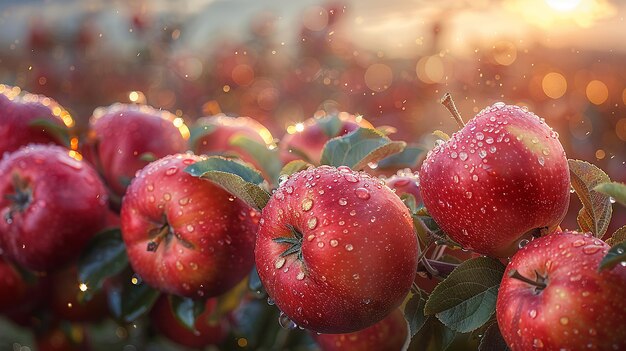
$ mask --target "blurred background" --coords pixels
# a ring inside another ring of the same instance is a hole
[[[398,1],[234,0],[0,0],[0,82],[54,98],[72,113],[79,128],[85,128],[94,108],[118,102],[144,103],[173,112],[191,125],[198,117],[220,113],[249,116],[262,122],[279,138],[320,109],[336,109],[362,115],[375,125],[390,125],[399,129],[391,138],[433,146],[432,131],[437,128],[450,134],[458,128],[438,99],[450,91],[466,121],[486,106],[498,101],[527,106],[557,131],[569,157],[590,161],[605,170],[614,181],[626,181],[626,1],[611,0],[404,0]],[[563,228],[575,228],[579,203],[576,198]],[[626,223],[626,212],[616,207],[611,231]]]

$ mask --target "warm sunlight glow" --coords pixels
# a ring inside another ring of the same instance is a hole
[[[580,5],[581,1],[582,0],[546,0],[546,3],[553,9],[562,12],[566,12],[574,10],[574,9]]]

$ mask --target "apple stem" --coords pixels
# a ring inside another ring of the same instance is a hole
[[[441,102],[441,104],[445,106],[451,114],[459,126],[460,128],[464,128],[465,124],[458,110],[455,105],[450,93],[445,93],[443,97],[440,102]]]
[[[148,242],[146,250],[150,252],[156,252],[157,249],[163,239],[169,234],[170,230],[169,225],[167,224],[163,226],[162,226],[156,234],[151,241]]]
[[[529,284],[536,287],[538,291],[544,289],[548,286],[545,282],[545,277],[543,277],[536,272],[537,280],[533,280],[526,277],[520,274],[517,270],[514,269],[509,272],[509,277],[516,279]]]
[[[444,278],[448,276],[458,265],[458,264],[444,262],[435,260],[427,259],[423,259],[419,262],[417,271],[426,272],[433,276]]]

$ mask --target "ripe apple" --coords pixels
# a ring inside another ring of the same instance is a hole
[[[186,151],[186,140],[189,136],[189,132],[182,119],[168,112],[157,110],[145,105],[127,105],[118,103],[105,108],[97,108],[91,117],[87,143],[83,148],[86,158],[94,164],[103,176],[107,184],[114,193],[120,196],[124,195],[125,190],[137,171],[141,169],[151,161],[169,155]]]
[[[385,184],[396,193],[396,195],[400,197],[405,194],[409,194],[413,196],[416,200],[416,204],[422,203],[422,198],[420,194],[419,183],[419,175],[408,170],[401,170],[394,175],[386,179],[385,180]]]
[[[258,233],[255,254],[258,273],[268,294],[282,311],[296,324],[316,332],[325,333],[349,333],[368,327],[381,320],[401,303],[411,287],[417,267],[418,247],[408,209],[396,195],[379,180],[361,172],[355,172],[344,166],[337,168],[322,166],[293,174],[277,189],[263,210]]]
[[[518,249],[518,243],[554,231],[566,214],[570,193],[569,171],[566,156],[555,132],[540,118],[523,108],[497,103],[480,112],[448,141],[434,148],[423,163],[420,172],[421,193],[426,207],[432,217],[451,238],[467,249],[494,257],[508,257]]]
[[[254,261],[253,252],[259,214],[242,201],[210,181],[194,177],[183,171],[187,166],[203,159],[203,157],[189,154],[177,154],[155,161],[140,171],[131,184],[123,200],[121,214],[123,238],[125,242],[130,263],[134,270],[147,284],[167,293],[190,297],[207,297],[216,296],[228,290],[243,279],[251,271]]]
[[[218,321],[211,320],[213,314],[217,308],[217,299],[213,298],[206,301],[205,310],[197,317],[194,325],[195,331],[189,330],[178,321],[173,313],[169,302],[167,296],[162,296],[156,303],[150,313],[150,317],[153,325],[158,333],[179,344],[191,348],[203,348],[209,345],[216,345],[221,343],[227,336],[229,325],[226,319],[221,319]]]
[[[107,204],[107,193],[96,171],[88,164],[80,160],[80,154],[58,146],[30,145],[12,153],[3,159],[0,163],[0,245],[7,257],[27,268],[37,271],[52,270],[76,258],[92,236],[102,228],[106,220]]]
[[[321,117],[315,117],[298,124],[284,136],[279,145],[281,160],[285,163],[295,160],[301,159],[316,164],[320,163],[321,158],[324,145],[332,138],[344,135],[348,133],[356,130],[360,127],[369,128],[374,128],[371,124],[360,116],[356,116],[343,112],[336,115],[325,115]]]
[[[313,334],[314,339],[320,347],[322,351],[347,351],[351,350],[368,351],[400,351],[410,340],[408,337],[408,324],[402,312],[398,309],[396,309],[384,319],[377,323],[365,329],[356,332],[345,334]]]
[[[497,297],[497,320],[504,339],[513,351],[541,349],[550,350],[622,350],[626,349],[626,305],[622,297],[626,295],[626,267],[618,265],[609,270],[598,271],[599,264],[610,247],[600,240],[584,234],[568,231],[549,235],[532,241],[513,256],[505,272]]]
[[[195,128],[206,128],[210,133],[198,139],[191,147],[195,154],[217,155],[232,154],[251,164],[258,169],[262,169],[255,158],[242,148],[231,144],[235,137],[240,136],[246,137],[262,145],[271,145],[273,142],[273,138],[269,130],[260,123],[253,119],[248,117],[231,117],[223,115],[218,115],[214,116],[198,118]]]
[[[69,113],[53,100],[45,96],[32,94],[26,92],[22,92],[20,88],[0,84],[0,155],[16,150],[20,147],[32,143],[58,143],[61,141],[42,127],[32,126],[29,124],[38,119],[43,119],[61,128],[74,126],[74,122]]]

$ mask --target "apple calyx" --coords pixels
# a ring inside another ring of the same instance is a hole
[[[509,272],[510,277],[521,281],[531,285],[535,287],[535,294],[539,294],[542,291],[547,287],[547,276],[543,276],[536,271],[535,272],[536,277],[535,280],[530,279],[520,274],[517,270],[514,269]]]
[[[183,239],[180,235],[175,232],[166,220],[164,220],[164,224],[160,227],[158,227],[150,231],[150,236],[152,240],[147,243],[146,251],[151,252],[156,252],[156,251],[163,240],[165,239],[166,246],[173,238],[178,239],[181,243],[184,246],[191,249],[193,248],[193,244]]]
[[[294,227],[290,225],[286,225],[287,227],[293,235],[293,237],[282,237],[274,238],[273,241],[277,243],[290,245],[287,249],[280,254],[280,257],[285,257],[293,254],[297,254],[297,260],[303,261],[302,245],[303,241],[303,234]]]
[[[14,173],[12,179],[12,184],[14,189],[14,193],[12,194],[5,195],[5,198],[11,202],[10,209],[5,215],[5,219],[7,223],[11,223],[13,219],[13,214],[16,212],[22,212],[26,210],[29,206],[32,201],[32,191],[27,180],[19,175],[20,174]]]

